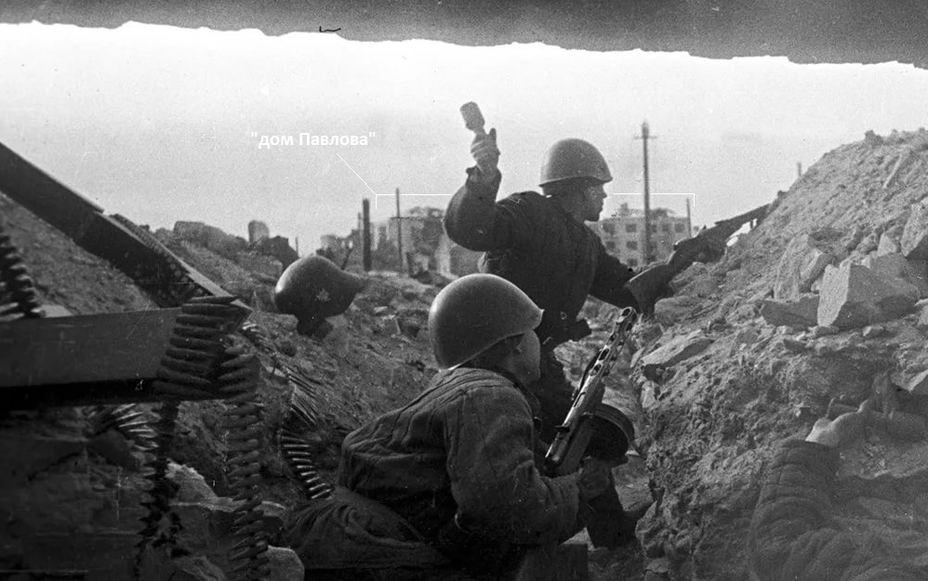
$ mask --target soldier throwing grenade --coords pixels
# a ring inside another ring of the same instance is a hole
[[[541,168],[540,185],[542,194],[532,191],[516,193],[496,202],[501,177],[495,128],[486,133],[480,127],[470,149],[477,166],[468,169],[466,181],[450,201],[445,217],[445,228],[450,238],[467,249],[485,252],[480,269],[512,281],[545,311],[536,331],[541,345],[541,377],[529,389],[538,399],[536,411],[541,421],[541,438],[549,443],[570,407],[572,389],[554,352],[557,345],[589,335],[589,326],[576,318],[589,295],[619,307],[631,306],[647,314],[658,299],[668,295],[672,273],[666,265],[658,265],[638,275],[634,285],[627,284],[635,275],[629,267],[607,253],[600,237],[583,223],[599,220],[606,194],[603,186],[613,179],[605,160],[594,145],[577,138],[559,140],[547,151]],[[601,499],[601,528],[589,527],[594,545],[613,547],[628,540],[634,529],[634,517],[624,513],[615,493]]]

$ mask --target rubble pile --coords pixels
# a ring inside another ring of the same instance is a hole
[[[250,344],[263,365],[258,393],[264,427],[261,454],[263,528],[271,545],[272,579],[302,578],[302,567],[292,552],[278,547],[283,516],[307,494],[282,454],[277,435],[290,413],[295,374],[303,390],[310,390],[316,423],[301,433],[311,448],[321,477],[331,484],[343,435],[372,417],[407,401],[424,387],[436,370],[426,336],[427,310],[438,289],[413,280],[387,275],[370,276],[367,287],[345,314],[330,320],[334,328],[322,341],[296,334],[296,317],[273,312],[272,290],[276,280],[262,266],[254,267],[238,252],[224,256],[196,241],[164,230],[156,234],[180,258],[255,308],[237,339]],[[95,434],[90,407],[5,412],[0,419],[0,438],[5,468],[0,482],[0,515],[8,525],[0,539],[0,568],[50,571],[87,570],[87,579],[129,579],[149,487],[142,474],[143,450],[118,429]],[[171,506],[179,519],[178,550],[173,561],[153,553],[145,555],[142,579],[224,579],[232,569],[227,557],[233,544],[232,513],[236,507],[229,481],[228,436],[222,417],[229,404],[221,401],[182,402],[175,434],[168,477],[179,487]],[[7,198],[0,196],[7,231],[20,251],[43,304],[62,314],[93,314],[158,308],[131,280]],[[143,412],[159,407],[155,404],[136,404]]]
[[[652,571],[670,579],[746,579],[744,542],[766,464],[781,438],[806,435],[815,419],[824,416],[832,399],[854,407],[873,396],[881,412],[915,413],[918,426],[928,414],[926,392],[928,309],[928,130],[879,137],[869,131],[864,140],[837,148],[814,165],[786,192],[780,193],[763,223],[732,246],[719,264],[694,266],[680,277],[678,295],[658,303],[654,320],[639,327],[639,350],[633,377],[646,418],[640,446],[646,450],[648,474],[664,495],[639,524],[638,534]],[[876,530],[919,566],[928,566],[928,522],[923,508],[928,477],[928,443],[923,430],[900,430],[874,419],[865,436],[843,452],[836,519],[854,530]]]
[[[155,303],[134,285],[132,280],[107,262],[83,250],[64,235],[0,193],[0,212],[28,271],[34,280],[37,291],[44,305],[55,305],[75,315],[109,312],[119,312],[157,308]]]

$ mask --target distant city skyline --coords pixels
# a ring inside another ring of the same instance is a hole
[[[371,198],[373,221],[395,213],[394,190],[400,188],[404,205],[444,208],[472,163],[468,150],[472,136],[460,119],[459,106],[475,100],[498,135],[503,177],[500,196],[536,188],[543,153],[557,138],[583,137],[602,150],[615,178],[603,216],[611,215],[623,201],[635,206],[631,192],[641,192],[641,141],[634,139],[646,119],[655,138],[648,144],[652,193],[693,193],[693,223],[706,225],[766,203],[795,182],[797,162],[807,169],[826,152],[861,138],[868,129],[880,134],[919,129],[928,117],[928,71],[897,63],[797,65],[776,57],[711,60],[678,53],[621,52],[607,53],[562,49],[541,44],[474,47],[419,40],[368,43],[343,40],[335,34],[295,33],[271,38],[256,30],[221,32],[129,23],[113,30],[32,24],[0,24],[1,141],[105,209],[155,227],[170,227],[178,220],[202,221],[244,237],[249,220],[266,221],[272,234],[300,239],[301,253],[311,253],[323,234],[347,234],[356,224],[363,197]],[[655,197],[654,204],[684,214],[684,200]],[[311,145],[309,136],[341,138],[338,145]],[[368,145],[352,144],[351,137],[367,136]]]

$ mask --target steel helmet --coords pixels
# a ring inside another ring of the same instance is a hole
[[[597,148],[585,140],[574,138],[559,140],[547,151],[540,172],[540,186],[575,178],[590,178],[605,183],[613,179],[604,158]]]
[[[437,361],[441,368],[453,368],[468,361],[505,338],[530,332],[541,322],[542,310],[518,287],[504,278],[490,274],[478,273],[464,276],[450,283],[439,292],[430,307],[428,325],[431,344]]]
[[[344,271],[328,259],[315,255],[300,259],[290,264],[277,281],[274,294],[275,305],[280,312],[295,315],[299,321],[298,331],[305,334],[310,334],[323,319],[341,314],[349,307],[358,292],[364,288],[366,281],[360,277]]]

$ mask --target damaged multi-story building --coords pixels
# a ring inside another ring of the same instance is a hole
[[[372,269],[377,270],[398,270],[400,253],[403,257],[402,271],[413,274],[430,270],[446,276],[459,276],[476,272],[480,253],[469,250],[451,241],[444,231],[442,222],[444,214],[441,209],[426,207],[413,207],[404,215],[377,222],[371,223],[371,241]],[[361,231],[360,226],[345,237],[328,234],[321,237],[321,253],[330,254],[337,259],[348,256],[350,264],[360,259]],[[352,249],[352,255],[348,255],[348,249]]]
[[[643,210],[629,208],[628,204],[622,204],[617,212],[611,216],[589,225],[601,238],[608,252],[620,258],[631,267],[639,267],[649,262],[645,257],[645,216]],[[690,237],[692,228],[689,218],[675,215],[673,211],[665,208],[656,208],[649,211],[651,257],[651,261],[660,261],[666,259],[673,251],[673,245],[678,241]]]

